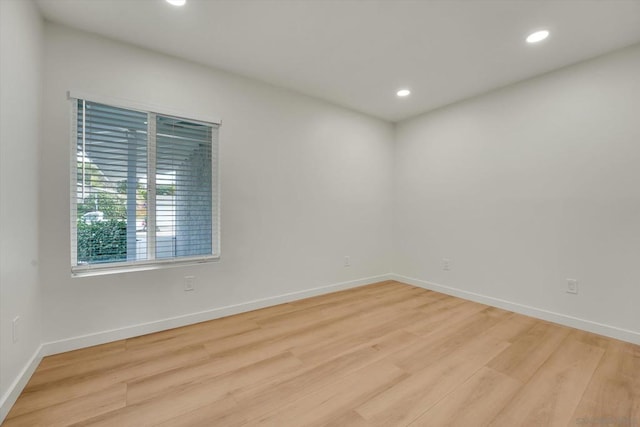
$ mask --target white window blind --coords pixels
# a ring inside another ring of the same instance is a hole
[[[97,103],[74,98],[74,154],[72,164],[72,272],[77,275],[84,273],[189,261],[201,261],[216,258],[219,254],[217,172],[218,158],[218,125],[192,120]]]
[[[191,256],[212,253],[212,153],[213,127],[170,117],[156,116],[156,225],[158,232],[156,236],[156,258],[170,258],[178,256]],[[167,236],[173,236],[174,247],[170,247]]]

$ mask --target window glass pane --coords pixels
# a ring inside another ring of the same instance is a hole
[[[146,259],[146,221],[147,167],[147,113],[139,112],[86,101],[77,100],[77,165],[76,169],[77,245],[77,265]]]
[[[72,270],[74,274],[112,268],[116,272],[121,265],[138,264],[142,269],[155,260],[164,262],[194,257],[204,257],[211,259],[219,255],[218,194],[217,164],[218,160],[218,125],[134,110],[76,99],[75,131],[73,144],[76,150],[73,161],[72,204],[75,215],[72,225]]]
[[[191,121],[158,115],[156,119],[156,258],[169,258],[212,254],[212,126]]]

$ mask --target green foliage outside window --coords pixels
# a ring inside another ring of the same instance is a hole
[[[113,219],[111,220],[94,222],[89,224],[79,219],[77,226],[77,258],[79,263],[109,262],[126,260],[127,256],[127,232],[126,221]]]
[[[92,263],[122,261],[127,259],[127,219],[126,200],[118,194],[103,192],[96,192],[85,197],[84,202],[77,205],[77,257],[78,263]],[[97,211],[102,212],[105,220],[95,221],[86,221],[81,217],[87,213]]]

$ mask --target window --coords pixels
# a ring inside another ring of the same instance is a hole
[[[72,274],[78,275],[134,268],[147,268],[159,264],[207,261],[219,257],[218,206],[218,124],[92,102],[85,99],[72,98],[74,115],[71,203],[71,220]]]

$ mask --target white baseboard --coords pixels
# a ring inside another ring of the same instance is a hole
[[[621,328],[546,310],[505,300],[434,283],[393,273],[390,275],[391,279],[426,289],[435,291],[507,310],[574,328],[640,345],[640,332]]]
[[[31,377],[42,359],[42,345],[40,345],[29,360],[18,376],[13,382],[5,394],[0,399],[0,423],[1,425],[7,415]]]
[[[319,295],[392,279],[388,274],[317,287],[301,291],[293,292],[271,297],[263,298],[241,303],[208,310],[120,328],[116,329],[103,331],[42,344],[42,356],[46,356],[138,336],[184,326],[236,314]]]

